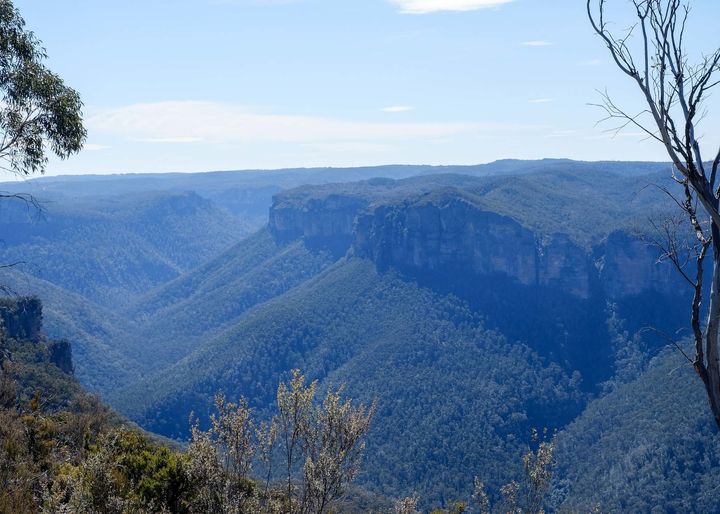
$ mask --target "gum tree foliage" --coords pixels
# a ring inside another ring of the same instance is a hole
[[[592,28],[607,48],[617,68],[627,76],[641,94],[642,111],[629,110],[616,104],[608,94],[603,94],[603,105],[608,119],[618,121],[617,131],[630,125],[638,128],[662,146],[674,167],[673,177],[679,185],[682,193],[677,198],[667,190],[684,214],[693,235],[689,243],[679,236],[675,226],[666,226],[662,231],[662,257],[672,262],[693,291],[693,298],[690,306],[695,355],[687,357],[703,383],[716,424],[720,427],[720,355],[718,338],[720,334],[720,190],[718,182],[720,151],[715,147],[709,148],[702,136],[703,122],[707,115],[706,102],[711,92],[719,82],[720,48],[704,54],[688,47],[690,5],[680,0],[638,0],[624,1],[587,0],[587,12]],[[708,306],[704,306],[706,267],[711,275]],[[623,8],[630,8],[624,14],[617,11]],[[629,28],[626,20],[625,15],[631,19]]]
[[[501,499],[493,504],[484,484],[480,477],[475,476],[473,491],[470,501],[452,501],[447,508],[434,508],[429,514],[461,514],[467,512],[476,512],[480,514],[502,513],[507,514],[545,514],[545,505],[556,467],[555,446],[555,433],[550,434],[546,428],[541,434],[533,428],[531,438],[535,449],[531,448],[522,456],[523,474],[520,481],[512,481],[502,486],[499,491]],[[418,508],[419,496],[411,496],[399,499],[395,502],[394,509],[395,514],[419,514]]]
[[[350,399],[343,399],[343,387],[328,390],[321,404],[314,403],[318,382],[312,382],[306,386],[304,377],[299,370],[293,370],[289,384],[280,383],[277,393],[278,414],[275,419],[280,446],[286,466],[287,492],[285,510],[292,513],[304,514],[329,512],[333,503],[343,496],[347,487],[356,477],[359,472],[362,454],[365,447],[364,438],[370,426],[375,410],[375,403],[369,406],[359,405],[355,406]],[[300,480],[293,480],[293,471],[300,465]]]
[[[323,514],[332,511],[333,505],[344,495],[349,484],[356,478],[365,444],[364,440],[375,410],[374,406],[354,405],[350,399],[343,398],[342,389],[329,389],[321,403],[316,402],[317,382],[306,384],[305,378],[298,370],[294,370],[290,381],[279,385],[277,392],[278,412],[269,422],[256,423],[246,401],[242,399],[237,403],[228,402],[222,394],[215,397],[216,414],[211,416],[211,428],[207,431],[201,431],[196,423],[192,429],[192,440],[187,451],[187,469],[190,483],[194,485],[195,492],[190,503],[190,512],[214,512],[234,514],[253,512],[300,514]],[[273,480],[274,454],[282,464],[278,483]],[[257,461],[262,469],[253,475],[252,463]]]
[[[546,429],[541,435],[533,429],[532,436],[532,441],[537,446],[535,450],[528,451],[523,457],[523,476],[521,482],[513,481],[501,487],[500,491],[503,499],[502,505],[497,505],[492,509],[482,481],[477,476],[475,479],[473,499],[476,506],[482,514],[494,512],[499,509],[503,512],[515,514],[545,514],[544,504],[551,485],[555,464],[555,448],[554,435],[550,438]]]
[[[47,162],[47,149],[63,159],[80,151],[86,137],[86,131],[82,123],[81,100],[77,92],[64,84],[63,80],[44,65],[46,53],[40,42],[32,32],[27,30],[23,19],[10,0],[0,0],[0,162],[0,169],[21,175],[44,172]]]

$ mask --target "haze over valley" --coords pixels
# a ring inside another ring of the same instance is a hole
[[[362,514],[720,513],[720,155],[716,117],[720,49],[714,28],[720,4],[701,0],[603,0],[532,2],[521,0],[191,0],[113,3],[0,0],[0,246],[0,513],[147,514]]]
[[[22,255],[39,257],[3,271],[3,281],[18,293],[43,297],[45,330],[50,337],[72,341],[75,376],[87,389],[101,394],[118,411],[153,433],[181,440],[189,436],[188,415],[208,416],[215,392],[248,397],[255,412],[266,413],[274,401],[274,388],[290,369],[299,368],[323,384],[344,384],[350,397],[379,403],[359,484],[387,499],[420,492],[425,502],[437,504],[471,494],[469,477],[485,473],[487,486],[497,488],[514,477],[532,427],[556,429],[566,458],[559,481],[572,479],[579,487],[563,490],[557,505],[577,505],[612,497],[623,506],[622,489],[648,487],[631,481],[603,482],[604,489],[582,486],[603,468],[575,468],[574,438],[583,437],[583,446],[609,444],[602,452],[622,452],[623,437],[577,428],[623,394],[642,395],[644,375],[682,362],[655,331],[675,333],[685,328],[685,286],[669,262],[662,262],[641,226],[650,206],[655,217],[673,210],[672,202],[649,183],[668,183],[667,163],[545,161],[503,161],[473,167],[390,167],[39,179],[3,188],[32,191],[42,207],[37,211],[20,202],[4,205],[2,260],[10,262]],[[710,490],[680,490],[681,482],[654,460],[656,452],[670,450],[663,432],[647,427],[642,439],[656,449],[629,466],[655,469],[661,480],[636,500],[643,509],[653,501],[689,502]],[[687,435],[705,446],[711,463],[718,457],[710,432],[696,433],[689,425]],[[670,392],[661,402],[680,401],[671,374],[658,379]],[[698,426],[707,420],[693,411]]]

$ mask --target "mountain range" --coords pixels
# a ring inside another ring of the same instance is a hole
[[[418,494],[431,505],[469,496],[475,475],[497,496],[499,486],[518,476],[533,427],[558,430],[559,464],[554,500],[558,507],[587,506],[604,498],[638,497],[637,504],[611,499],[615,509],[642,509],[679,493],[678,510],[696,495],[710,495],[708,484],[683,492],[675,473],[657,475],[666,488],[628,476],[599,479],[620,453],[639,452],[647,466],[661,465],[647,453],[673,445],[654,424],[644,425],[636,439],[627,439],[633,405],[648,409],[647,396],[656,384],[680,380],[668,372],[675,356],[656,333],[674,334],[685,327],[688,290],[670,264],[658,260],[654,227],[673,215],[673,203],[659,188],[672,184],[664,163],[586,163],[562,160],[504,161],[473,167],[388,166],[375,168],[49,178],[0,186],[10,193],[30,192],[38,199],[40,211],[20,200],[3,204],[1,262],[26,262],[3,270],[1,279],[10,289],[43,297],[48,334],[74,341],[77,378],[146,429],[171,438],[186,438],[191,411],[207,420],[215,392],[247,397],[256,413],[269,413],[278,383],[297,367],[322,385],[343,384],[351,397],[378,403],[360,484],[387,497]],[[717,469],[716,450],[706,450],[702,466],[679,471],[685,479]],[[687,451],[712,437],[711,432],[692,433],[696,417],[687,412]],[[680,381],[698,396],[687,368]],[[668,386],[663,406],[683,390]],[[615,421],[600,430],[610,411]]]

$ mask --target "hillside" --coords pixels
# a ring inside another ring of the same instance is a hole
[[[3,202],[0,229],[3,235],[3,245],[0,249],[0,263],[20,263],[15,269],[82,296],[95,303],[111,308],[122,306],[137,294],[173,279],[239,241],[247,233],[241,221],[194,193],[179,194],[139,195],[128,197],[105,196],[76,202],[63,202],[52,198],[38,197],[39,208],[20,201],[7,200]]]
[[[573,510],[599,504],[603,512],[717,512],[720,508],[720,490],[715,478],[720,468],[720,443],[710,415],[702,385],[689,364],[675,348],[669,348],[652,361],[648,370],[635,380],[622,385],[606,396],[590,403],[583,414],[558,436],[558,472],[554,502],[557,507]]]
[[[226,329],[235,325],[242,314],[254,306],[281,294],[315,275],[331,263],[332,259],[325,253],[313,253],[299,243],[284,247],[277,244],[266,230],[261,230],[197,269],[170,282],[137,301],[131,308],[120,313],[126,318],[136,320],[136,324],[122,336],[116,336],[111,342],[136,361],[146,371],[156,371],[176,362]]]
[[[368,472],[362,483],[384,495],[401,495],[419,491],[429,504],[467,496],[474,474],[487,473],[491,490],[518,475],[519,456],[525,451],[531,427],[562,427],[581,411],[589,394],[600,392],[617,371],[629,372],[625,350],[610,326],[610,319],[624,319],[631,336],[649,324],[670,332],[685,325],[678,278],[668,264],[657,264],[657,251],[638,236],[636,220],[652,200],[643,185],[656,176],[607,177],[607,171],[562,171],[511,178],[435,175],[400,180],[376,179],[357,183],[306,186],[275,195],[268,226],[218,259],[147,296],[134,312],[149,314],[137,327],[154,341],[145,351],[158,356],[156,362],[175,363],[110,396],[112,403],[148,429],[173,437],[185,437],[188,412],[206,413],[215,390],[251,398],[257,411],[266,412],[274,402],[274,385],[296,366],[324,384],[345,383],[351,396],[379,400],[378,422],[369,438]],[[638,363],[665,343],[645,334],[638,342]],[[546,190],[553,190],[555,209],[528,202]],[[524,211],[505,201],[520,191],[528,204]],[[568,231],[568,219],[584,220],[579,229]],[[611,188],[611,179],[622,182],[623,188]],[[404,464],[411,459],[418,464],[410,470]],[[171,331],[181,326],[188,336]]]
[[[428,499],[438,500],[444,491],[437,490],[438,484],[446,484],[448,494],[457,494],[471,486],[472,478],[465,466],[472,462],[476,471],[492,469],[493,480],[503,480],[515,471],[513,465],[502,464],[522,453],[522,434],[536,424],[559,425],[573,417],[581,397],[574,383],[556,365],[547,366],[523,345],[511,345],[500,336],[482,329],[479,321],[460,303],[403,281],[393,274],[378,274],[367,260],[342,262],[282,296],[249,310],[234,328],[157,377],[114,395],[112,401],[147,429],[174,437],[185,435],[188,412],[206,413],[211,396],[220,389],[233,398],[241,394],[253,400],[252,406],[263,412],[273,403],[275,386],[291,368],[299,367],[328,384],[346,382],[348,395],[361,399],[378,398],[379,405],[366,461],[366,481],[385,493],[410,492],[414,487],[427,493]],[[440,426],[452,432],[441,436]],[[405,463],[414,461],[411,471]]]
[[[616,375],[634,377],[665,343],[642,329],[650,325],[669,333],[685,326],[684,287],[670,265],[657,262],[657,250],[644,240],[649,218],[663,219],[672,204],[648,183],[666,183],[662,165],[650,164],[504,161],[483,167],[444,170],[473,172],[477,177],[418,167],[419,177],[375,178],[349,183],[323,183],[332,170],[306,173],[320,184],[289,189],[268,183],[280,175],[255,174],[242,197],[250,201],[255,186],[277,191],[266,207],[267,226],[246,237],[243,230],[259,220],[219,200],[222,185],[240,174],[212,174],[196,181],[197,192],[178,193],[193,177],[148,178],[153,188],[165,179],[166,191],[138,194],[135,176],[48,181],[49,193],[58,203],[49,221],[17,229],[6,251],[33,250],[79,269],[47,278],[14,268],[6,271],[7,283],[24,292],[38,291],[47,296],[48,329],[77,341],[77,375],[83,383],[107,396],[111,404],[147,429],[173,438],[186,438],[190,411],[206,421],[216,392],[246,396],[261,419],[273,411],[276,386],[297,366],[325,387],[343,382],[350,397],[379,402],[361,483],[374,493],[390,497],[420,493],[425,505],[440,505],[470,495],[474,474],[482,477],[495,499],[500,485],[518,477],[533,427],[563,428],[586,408],[588,400],[612,388]],[[72,239],[96,242],[100,251],[113,255],[113,268],[93,282],[81,270],[94,254],[72,256],[66,251]],[[114,202],[91,198],[105,180],[117,188]],[[69,184],[78,183],[75,206],[68,206]],[[410,168],[389,168],[387,173],[409,174]],[[78,227],[92,231],[72,237]],[[124,280],[139,273],[138,284]],[[361,176],[379,169],[353,171]],[[255,206],[270,199],[260,195]]]

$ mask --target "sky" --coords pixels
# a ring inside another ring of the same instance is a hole
[[[569,158],[587,160],[665,160],[662,149],[631,127],[615,136],[612,123],[597,124],[604,114],[592,105],[600,100],[599,90],[605,90],[630,111],[641,108],[641,96],[615,67],[587,22],[583,0],[58,0],[14,0],[29,26],[43,42],[49,55],[47,65],[82,95],[88,138],[84,151],[66,160],[50,159],[48,174],[193,171],[394,164],[476,164],[501,159]],[[714,23],[720,13],[720,1],[694,1],[691,44],[709,51],[718,45]],[[706,140],[714,142],[714,125],[706,121]],[[618,12],[618,28],[631,21]]]

